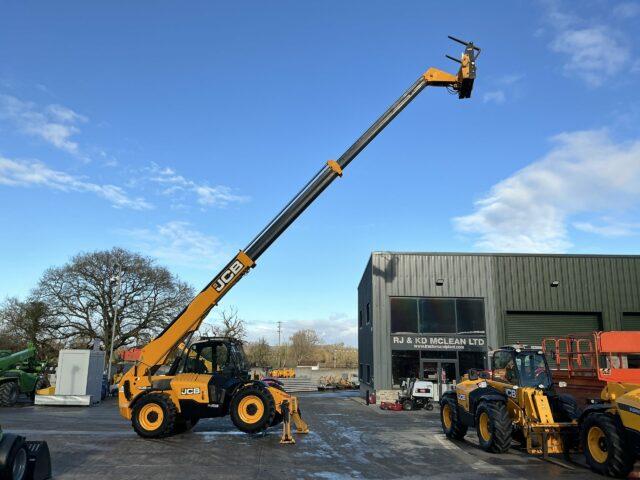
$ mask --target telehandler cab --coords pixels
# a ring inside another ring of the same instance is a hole
[[[573,396],[557,393],[554,388],[548,364],[541,348],[515,345],[503,347],[493,352],[491,373],[470,371],[454,389],[446,392],[440,400],[442,428],[446,436],[452,439],[463,439],[469,427],[475,428],[482,450],[494,453],[506,452],[514,439],[525,445],[528,453],[546,456],[551,453],[564,453],[577,448],[580,411]]]
[[[448,57],[461,64],[456,75],[431,67],[413,83],[405,93],[336,160],[329,160],[303,188],[258,235],[225,266],[222,270],[156,338],[142,348],[139,361],[121,379],[119,385],[119,407],[121,415],[130,420],[136,432],[143,437],[161,437],[190,428],[199,418],[221,416],[229,412],[236,426],[243,432],[257,432],[283,419],[283,443],[293,443],[289,419],[294,419],[298,433],[307,433],[308,427],[301,419],[297,398],[284,392],[276,382],[269,383],[247,378],[244,357],[240,344],[229,339],[208,339],[191,344],[191,339],[209,312],[238,281],[254,267],[257,260],[268,248],[336,178],[341,177],[345,167],[427,86],[445,87],[461,99],[470,97],[476,75],[476,58],[481,50],[472,43],[448,37],[465,46],[460,59]],[[185,349],[180,347],[187,346],[190,355],[183,355]],[[167,371],[163,371],[164,365],[173,362]]]

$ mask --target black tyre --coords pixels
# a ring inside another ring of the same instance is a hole
[[[23,437],[12,435],[6,435],[2,442],[9,442],[0,449],[0,476],[0,480],[25,480],[27,475],[28,463],[28,454],[26,445]]]
[[[462,423],[459,417],[457,404],[455,399],[451,397],[445,397],[441,402],[440,415],[442,428],[444,433],[448,438],[460,440],[463,439],[467,432],[468,427]]]
[[[413,403],[411,400],[407,399],[408,400],[404,400],[402,404],[403,410],[408,411],[410,411],[414,409],[413,407]]]
[[[50,387],[50,383],[46,377],[43,376],[38,378],[35,384],[34,389],[34,390],[31,395],[32,399],[34,399],[37,391],[43,389],[48,388]]]
[[[179,414],[178,414],[175,425],[173,433],[177,434],[184,433],[191,430],[198,424],[199,418],[185,418]]]
[[[271,427],[279,425],[283,420],[283,415],[280,413],[276,411],[273,419],[270,425]]]
[[[620,478],[627,478],[633,468],[635,461],[633,449],[625,445],[626,441],[624,429],[613,416],[603,413],[591,413],[585,418],[581,428],[581,443],[587,462],[592,470],[600,474]]]
[[[427,402],[424,408],[428,411],[432,411],[434,408],[433,404],[430,400],[429,402]]]
[[[558,403],[562,418],[558,421],[571,421],[579,419],[581,415],[582,411],[578,404],[576,400],[572,395],[564,394],[560,394],[558,397]]]
[[[168,436],[173,433],[176,426],[177,415],[177,410],[173,402],[168,395],[160,393],[151,393],[144,396],[135,403],[132,414],[132,425],[137,434],[145,438],[160,438]]]
[[[570,422],[579,419],[582,413],[582,409],[578,405],[577,401],[572,395],[564,394],[560,394],[558,397],[558,403],[560,414],[558,417],[558,421],[565,422]],[[580,437],[579,430],[576,426],[576,428],[563,433],[562,438],[565,451],[573,451],[578,450],[580,442]]]
[[[246,433],[254,433],[262,431],[271,426],[276,414],[275,403],[270,392],[265,388],[254,385],[238,390],[231,401],[230,414],[233,424],[240,430]]]
[[[0,384],[0,406],[9,407],[13,406],[17,403],[19,392],[18,384],[14,381],[7,381],[7,382]]]
[[[477,407],[475,422],[479,443],[482,449],[488,452],[495,453],[504,453],[511,447],[512,433],[513,428],[511,420],[508,415],[506,404],[502,402],[483,402]]]

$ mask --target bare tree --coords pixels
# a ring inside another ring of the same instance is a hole
[[[49,315],[59,323],[58,335],[65,337],[68,343],[78,345],[96,338],[102,341],[107,352],[110,348],[112,325],[116,323],[114,348],[147,340],[166,326],[189,302],[194,295],[191,287],[175,278],[166,268],[155,265],[151,259],[120,248],[77,255],[65,266],[47,269],[34,293],[37,299],[47,305]],[[116,309],[116,284],[113,280],[117,275],[121,275],[119,302]]]
[[[257,367],[265,367],[270,366],[272,353],[271,348],[264,337],[255,342],[251,343],[247,345],[245,349],[249,360],[251,364]]]
[[[300,365],[303,360],[312,360],[315,353],[316,348],[319,343],[319,335],[313,330],[310,329],[306,330],[300,330],[294,333],[290,338],[291,344],[289,349],[295,361],[296,365]]]
[[[220,323],[215,325],[207,324],[204,331],[208,330],[211,335],[215,336],[228,337],[240,340],[243,340],[246,336],[246,328],[245,321],[238,316],[238,309],[232,306],[219,311],[220,320],[219,318]]]

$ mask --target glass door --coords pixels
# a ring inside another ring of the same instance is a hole
[[[457,360],[439,359],[423,359],[421,362],[421,375],[424,380],[433,382],[435,388],[434,397],[434,401],[438,401],[443,393],[452,387],[456,383],[458,376],[458,364]]]
[[[446,391],[452,388],[456,384],[458,376],[458,366],[457,361],[454,360],[452,361],[443,360],[439,362],[439,372],[440,381],[438,386],[438,390],[439,396]]]

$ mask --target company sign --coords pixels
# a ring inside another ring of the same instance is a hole
[[[419,334],[393,334],[391,337],[391,345],[393,350],[418,350],[463,351],[486,351],[486,339],[484,336],[462,335],[441,335]]]

